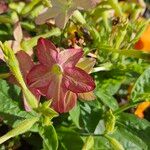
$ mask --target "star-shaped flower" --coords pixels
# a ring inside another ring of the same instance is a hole
[[[94,81],[90,75],[83,70],[77,67],[76,66],[76,65],[79,60],[83,55],[83,51],[80,49],[68,49],[60,51],[56,48],[54,44],[47,40],[43,38],[38,39],[37,50],[37,55],[39,62],[39,64],[38,64],[32,68],[30,72],[27,76],[27,80],[30,87],[34,87],[40,90],[41,93],[45,94],[45,95],[48,99],[52,99],[52,105],[55,110],[60,113],[67,112],[75,106],[77,99],[77,94],[80,93],[85,93],[94,90],[95,86],[95,85]]]
[[[56,25],[61,28],[64,28],[66,24],[70,17],[71,16],[72,16],[75,10],[80,9],[88,9],[93,7],[96,6],[97,2],[98,4],[100,0],[51,0],[52,6],[52,8],[49,8],[47,9],[38,16],[35,21],[37,25],[38,24],[43,24],[48,20],[54,18],[55,22]]]

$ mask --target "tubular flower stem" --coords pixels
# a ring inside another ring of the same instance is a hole
[[[25,82],[24,81],[23,77],[21,73],[18,61],[13,51],[10,47],[9,48],[6,41],[3,45],[0,41],[0,45],[4,54],[4,56],[5,60],[11,71],[20,85],[22,89],[25,96],[26,100],[28,104],[31,108],[35,108],[38,107],[38,103],[36,98],[35,97],[30,91],[27,87]]]

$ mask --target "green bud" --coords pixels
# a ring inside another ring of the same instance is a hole
[[[27,87],[22,76],[19,66],[19,63],[12,49],[8,46],[7,42],[6,41],[3,45],[0,41],[0,45],[4,54],[4,56],[5,60],[11,71],[20,85],[22,89],[25,96],[26,100],[28,104],[31,108],[35,108],[38,107],[38,101],[35,97],[30,91]]]
[[[1,144],[11,138],[24,133],[28,131],[38,120],[38,118],[30,118],[32,119],[27,119],[18,124],[18,126],[7,133],[1,137],[0,138],[0,144]]]
[[[115,129],[115,127],[116,119],[111,110],[110,110],[106,113],[105,120],[105,126],[106,130],[105,133],[113,133]]]

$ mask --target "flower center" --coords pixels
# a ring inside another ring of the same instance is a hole
[[[57,64],[54,64],[52,67],[51,71],[53,71],[51,72],[57,75],[59,75],[63,73],[63,70],[61,66]]]

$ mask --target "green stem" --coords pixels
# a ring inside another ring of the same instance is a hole
[[[140,103],[144,101],[138,101],[136,102],[130,102],[127,104],[122,106],[113,112],[114,115],[117,115],[124,111],[134,107],[138,105]]]
[[[120,6],[119,5],[118,0],[108,0],[108,2],[112,7],[115,11],[117,15],[122,16],[123,16],[123,13]]]
[[[103,22],[104,20],[105,27],[108,32],[112,31],[111,30],[108,20],[108,12],[106,11],[105,10],[102,14]]]
[[[19,63],[12,49],[9,47],[7,42],[6,41],[3,45],[0,41],[0,46],[4,54],[4,56],[5,60],[11,71],[20,85],[24,93],[25,97],[27,101],[27,102],[31,108],[35,108],[38,107],[38,102],[35,96],[31,93],[26,84],[24,81],[19,65]]]
[[[1,73],[0,76],[1,79],[4,79],[9,77],[10,75],[10,73]]]
[[[24,120],[20,123],[19,123],[17,127],[8,132],[4,135],[1,137],[0,138],[0,144],[1,144],[11,138],[24,133],[28,131],[39,119],[37,118],[32,118],[30,119],[26,119]]]
[[[136,50],[132,49],[127,50],[125,49],[116,49],[112,48],[108,47],[110,48],[106,47],[99,47],[99,49],[103,49],[107,51],[110,51],[115,53],[119,53],[120,55],[124,55],[129,57],[138,58],[144,59],[148,61],[150,61],[150,53],[148,53]]]
[[[40,0],[32,0],[29,4],[24,7],[21,13],[23,15],[29,14],[29,13],[34,7],[36,5],[40,2],[42,1]]]

